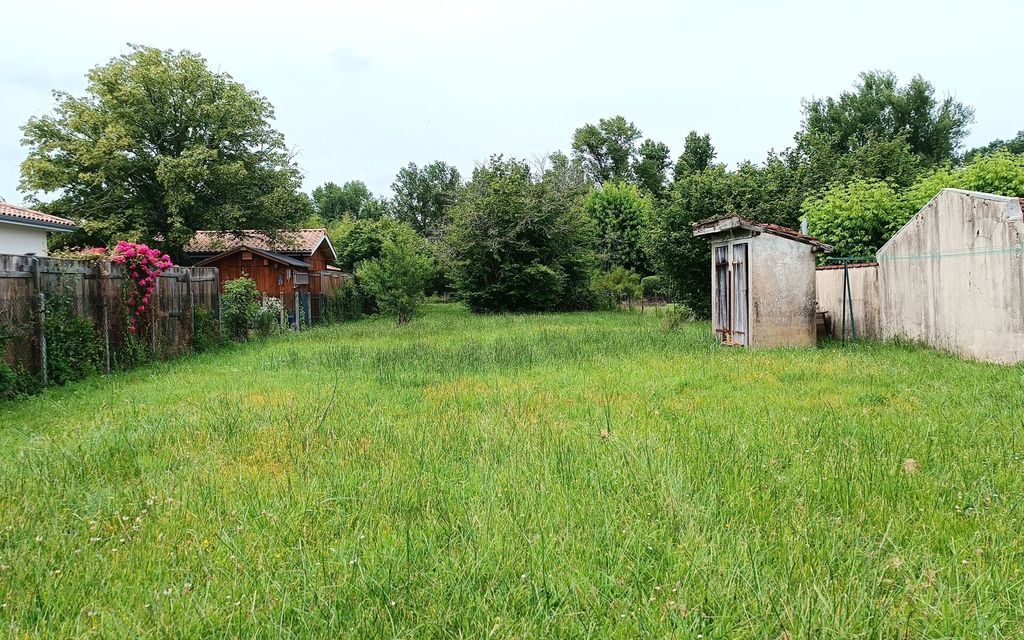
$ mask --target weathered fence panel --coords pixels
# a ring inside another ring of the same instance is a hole
[[[47,347],[44,326],[47,309],[57,303],[69,306],[74,313],[91,321],[103,346],[103,366],[108,372],[129,338],[128,322],[131,310],[127,308],[126,285],[131,286],[123,266],[106,261],[65,260],[32,256],[0,255],[0,337],[3,359],[13,367],[21,367],[45,379]],[[146,319],[138,335],[138,343],[144,345],[153,357],[164,358],[188,349],[194,334],[194,310],[203,306],[219,318],[219,281],[217,268],[172,267],[161,274],[145,311]]]

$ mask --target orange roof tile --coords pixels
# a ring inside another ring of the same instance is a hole
[[[6,218],[12,221],[29,224],[35,223],[38,226],[56,230],[65,230],[70,231],[76,229],[76,224],[72,221],[64,218],[4,202],[0,202],[0,219]]]

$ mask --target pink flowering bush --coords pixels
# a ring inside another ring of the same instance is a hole
[[[132,310],[129,331],[134,334],[138,328],[138,321],[144,316],[159,275],[173,265],[169,256],[144,244],[119,241],[111,253],[111,261],[124,266],[132,284],[128,297],[128,305]]]

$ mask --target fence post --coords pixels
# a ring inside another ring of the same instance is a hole
[[[104,344],[104,370],[108,375],[111,371],[110,336],[110,325],[108,299],[109,287],[109,280],[108,273],[104,273],[103,265],[98,263],[95,267],[95,275],[97,282],[98,293],[100,298],[101,316],[101,322]]]
[[[298,291],[294,291],[294,330],[299,332],[300,324],[300,295]]]
[[[48,383],[48,372],[46,336],[45,331],[46,303],[45,293],[42,289],[42,276],[40,258],[33,256],[33,284],[35,292],[37,310],[36,335],[39,361],[40,365],[40,379],[44,385]]]
[[[192,349],[194,336],[194,305],[192,289],[192,276],[190,268],[186,268],[185,277],[185,298],[187,306],[186,312],[182,314],[188,320],[187,333],[187,344],[190,351]]]

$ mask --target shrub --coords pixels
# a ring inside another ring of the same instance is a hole
[[[357,274],[363,288],[374,297],[382,313],[395,316],[399,324],[407,323],[422,303],[425,296],[425,289],[434,269],[431,257],[420,252],[420,238],[410,230],[406,229],[385,240],[380,258],[364,262],[358,269]]]
[[[10,400],[36,393],[40,387],[38,379],[22,369],[14,369],[0,359],[0,400]],[[0,353],[2,353],[2,345],[0,345]]]
[[[690,308],[683,304],[674,304],[667,307],[662,322],[662,329],[667,332],[675,330],[683,326],[683,325],[696,319],[696,315]]]
[[[641,280],[639,275],[632,271],[621,267],[617,267],[611,271],[596,278],[593,285],[596,293],[605,301],[608,308],[617,308],[625,301],[631,309],[634,302],[642,296]]]
[[[905,223],[906,218],[895,190],[887,183],[875,180],[856,180],[844,185],[833,187],[819,197],[806,199],[802,207],[810,233],[825,242],[834,246],[837,256],[871,256]]]
[[[354,281],[347,280],[325,296],[323,315],[324,319],[329,322],[345,322],[360,319],[364,313],[364,299],[361,291]]]
[[[88,319],[77,315],[74,310],[72,300],[68,297],[57,295],[48,298],[44,329],[46,340],[46,360],[47,378],[50,383],[58,385],[81,379],[98,372],[102,356],[102,345],[94,324]]]
[[[580,210],[574,191],[565,188],[549,174],[537,180],[525,162],[497,157],[476,169],[461,201],[451,212],[445,240],[446,252],[456,290],[471,309],[478,312],[539,311],[580,308],[592,302],[590,290],[594,238],[592,222]]]
[[[283,304],[279,298],[268,296],[264,296],[260,301],[257,312],[254,317],[252,331],[256,335],[260,337],[267,337],[280,332],[283,328],[282,319],[284,312],[284,308]]]
[[[666,294],[662,280],[659,276],[647,276],[642,278],[640,284],[642,293],[641,294],[644,298],[659,297],[664,297]]]
[[[223,328],[229,339],[239,341],[248,340],[255,326],[256,320],[261,310],[260,301],[260,295],[255,282],[249,278],[245,276],[225,282],[221,299],[222,312],[221,312]]]
[[[222,339],[218,320],[215,313],[208,308],[199,306],[193,309],[193,321],[192,350],[196,352],[202,352],[210,350],[219,345]]]

